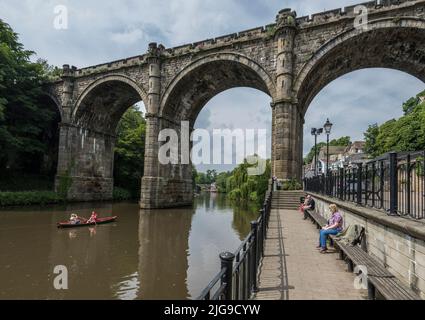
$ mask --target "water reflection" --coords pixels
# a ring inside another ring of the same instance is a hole
[[[153,211],[141,211],[139,222],[139,267],[140,289],[138,297],[142,299],[186,299],[189,295],[187,284],[187,278],[189,247],[188,239],[192,220],[195,210],[191,209],[181,209],[179,210]]]
[[[206,194],[196,198],[193,208],[169,210],[140,211],[136,203],[104,204],[81,204],[64,207],[52,207],[45,209],[33,209],[0,211],[0,299],[185,299],[195,297],[218,271],[219,263],[218,254],[223,251],[234,251],[249,232],[251,221],[255,219],[257,210],[232,204],[223,195],[213,194]],[[118,215],[119,219],[116,223],[89,228],[57,230],[56,222],[68,219],[72,212],[87,218],[94,209],[103,216]],[[53,289],[53,281],[56,276],[53,272],[56,265],[65,265],[69,272],[69,290],[60,291]]]

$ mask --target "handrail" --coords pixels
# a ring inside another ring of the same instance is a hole
[[[337,171],[330,171],[326,174],[304,179],[305,191],[317,193],[331,197],[337,198],[340,200],[354,202],[360,206],[370,207],[387,212],[389,215],[404,216],[419,220],[425,219],[425,151],[409,152],[397,153],[393,152],[365,163],[358,163],[356,167],[350,168],[341,168]]]
[[[222,268],[221,270],[213,279],[208,285],[202,292],[199,297],[205,297],[209,295],[211,291],[222,278],[226,272],[227,270],[226,268]],[[196,300],[205,300],[199,298]]]

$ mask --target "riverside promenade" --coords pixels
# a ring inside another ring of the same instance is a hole
[[[367,300],[367,290],[357,290],[354,286],[355,275],[346,271],[346,264],[338,259],[338,255],[332,250],[326,254],[320,254],[316,248],[318,241],[318,229],[308,220],[303,220],[299,211],[285,209],[272,209],[267,239],[265,243],[265,255],[261,264],[258,287],[260,291],[255,295],[255,300]]]

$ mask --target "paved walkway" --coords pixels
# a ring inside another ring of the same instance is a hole
[[[316,248],[318,241],[318,231],[310,220],[304,221],[299,211],[289,210],[272,210],[268,235],[266,242],[265,255],[260,271],[259,286],[260,291],[255,298],[259,300],[358,300],[367,298],[367,291],[354,289],[354,275],[346,271],[346,264],[342,261],[337,259],[338,255],[334,252],[326,254],[320,254]]]

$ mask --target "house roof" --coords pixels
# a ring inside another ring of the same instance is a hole
[[[357,141],[355,142],[350,146],[353,148],[359,149],[363,149],[365,147],[366,143],[367,142],[361,141]]]

